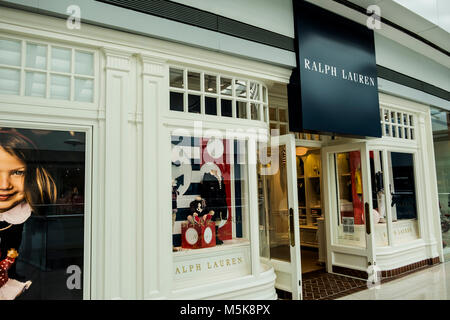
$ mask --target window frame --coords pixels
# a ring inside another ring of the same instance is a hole
[[[192,67],[188,67],[176,64],[169,64],[168,89],[169,93],[183,93],[183,111],[170,110],[170,97],[168,102],[167,114],[171,116],[175,115],[179,113],[186,115],[193,116],[199,120],[212,121],[210,120],[223,121],[248,121],[252,123],[268,123],[268,94],[269,90],[265,84],[258,80],[249,78],[248,76],[240,76]],[[170,70],[172,69],[183,71],[183,87],[172,87],[170,84]],[[188,104],[188,99],[189,95],[196,95],[200,96],[200,113],[192,113],[187,110]],[[216,98],[217,103],[216,105],[217,115],[205,114],[205,97]],[[188,76],[189,73],[200,73],[200,90],[193,90],[189,89]],[[205,75],[216,76],[216,93],[206,91],[205,84]],[[231,100],[232,116],[223,116],[221,108],[221,100]],[[222,94],[220,88],[222,78],[231,80],[231,95]],[[246,97],[238,97],[236,89],[236,81],[244,81],[246,84]],[[239,118],[237,115],[237,102],[246,102],[246,118]],[[259,99],[250,99],[250,83],[254,83],[258,85],[259,95]],[[258,119],[251,119],[251,103],[258,105]]]
[[[29,100],[31,105],[36,105],[58,107],[64,107],[68,106],[80,109],[93,109],[98,106],[100,93],[99,92],[99,80],[100,69],[99,71],[100,62],[98,50],[83,46],[61,43],[34,38],[7,34],[2,34],[0,38],[6,40],[20,42],[21,50],[20,65],[16,66],[4,64],[0,64],[0,68],[17,70],[20,72],[19,81],[19,94],[1,94],[2,100],[17,103],[23,102]],[[28,95],[25,94],[26,84],[26,76],[27,72],[33,72],[45,74],[46,80],[46,85],[44,97]],[[71,68],[70,72],[51,71],[51,54],[52,48],[60,48],[70,50],[71,54]],[[27,66],[26,56],[27,50],[27,44],[46,46],[46,69],[39,69]],[[51,77],[52,75],[69,77],[70,81],[69,95],[69,99],[63,99],[51,98],[50,89],[51,91]],[[75,56],[76,52],[87,53],[92,54],[93,60],[93,75],[76,74],[75,70]],[[93,81],[92,88],[92,101],[87,101],[75,100],[75,83],[76,79],[90,80]]]

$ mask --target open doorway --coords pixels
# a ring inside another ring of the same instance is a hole
[[[322,199],[321,194],[321,176],[322,171],[320,147],[310,147],[296,146],[297,182],[299,213],[300,236],[301,252],[301,262],[302,274],[318,271],[325,271],[325,259],[326,255],[325,242],[325,230]]]

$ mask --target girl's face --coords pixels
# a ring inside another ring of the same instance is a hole
[[[20,202],[25,198],[24,185],[25,174],[26,166],[24,162],[8,153],[0,146],[0,212],[4,212],[10,209]]]

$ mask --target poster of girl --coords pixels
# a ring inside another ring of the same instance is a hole
[[[16,279],[15,262],[20,253],[20,249],[24,224],[32,214],[38,213],[39,206],[44,204],[55,203],[57,195],[57,189],[54,180],[47,170],[42,165],[38,149],[30,139],[16,131],[12,130],[0,130],[0,300],[11,300],[16,298],[31,286],[31,281],[20,281]]]

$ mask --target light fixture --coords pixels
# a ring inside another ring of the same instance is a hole
[[[302,147],[296,147],[296,155],[299,156],[303,156],[308,152],[308,148]]]

